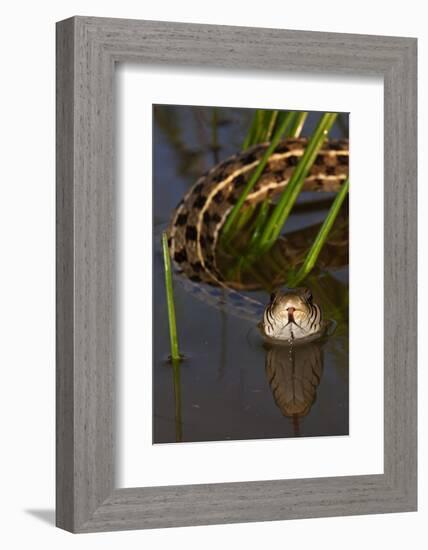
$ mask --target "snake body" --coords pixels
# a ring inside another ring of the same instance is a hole
[[[193,282],[205,282],[220,286],[218,282],[223,282],[223,278],[217,267],[216,256],[216,249],[219,233],[230,211],[238,199],[252,172],[259,162],[269,144],[265,143],[253,147],[220,163],[198,179],[175,209],[168,230],[170,253],[180,271]],[[287,139],[280,143],[270,158],[259,180],[246,199],[246,205],[261,202],[266,196],[273,197],[282,191],[287,184],[294,168],[303,154],[307,143],[307,138]],[[322,191],[337,191],[347,178],[349,161],[348,140],[329,140],[319,153],[304,184],[303,190]]]

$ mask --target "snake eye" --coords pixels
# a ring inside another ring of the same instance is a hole
[[[308,288],[306,288],[305,291],[305,296],[308,301],[312,301],[313,297],[311,290]]]

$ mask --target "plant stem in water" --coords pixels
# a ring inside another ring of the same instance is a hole
[[[183,438],[182,428],[181,399],[181,391],[180,370],[181,368],[180,361],[172,359],[173,377],[174,398],[175,404],[175,422],[176,438],[176,442],[182,442]]]
[[[342,186],[335,199],[326,218],[323,223],[314,242],[307,255],[303,264],[295,276],[291,277],[288,283],[288,286],[295,287],[311,272],[326,241],[339,212],[343,202],[349,190],[349,179],[348,177]]]
[[[300,135],[307,117],[308,117],[309,112],[305,112],[301,111],[303,112],[295,112],[295,116],[292,124],[289,129],[287,137],[296,138],[300,137]]]
[[[166,232],[163,232],[162,237],[162,242],[165,276],[165,283],[167,300],[167,304],[169,324],[171,355],[172,361],[180,361],[181,357],[179,352],[177,332],[173,289],[171,264],[168,244],[168,240]]]
[[[269,141],[274,131],[274,130],[278,115],[278,112],[279,111],[275,110],[271,112],[270,118],[265,136],[264,137],[265,141]]]

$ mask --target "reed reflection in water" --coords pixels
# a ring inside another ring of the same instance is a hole
[[[272,393],[272,398],[284,417],[288,417],[292,421],[294,436],[300,436],[300,419],[309,413],[316,399],[317,389],[321,381],[323,370],[323,343],[313,342],[295,346],[265,344],[265,366],[266,378]],[[175,408],[175,436],[176,442],[183,442],[182,405],[180,371],[182,365],[174,360],[171,367],[173,372],[173,388]]]

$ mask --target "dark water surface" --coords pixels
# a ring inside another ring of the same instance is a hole
[[[216,163],[239,151],[252,116],[252,110],[222,108],[218,109],[170,106],[155,106],[154,111],[153,149],[154,199],[154,287],[153,438],[153,443],[210,441],[294,437],[298,436],[347,435],[349,411],[348,400],[348,265],[319,271],[307,282],[326,315],[337,322],[336,332],[324,341],[290,348],[285,346],[270,348],[264,347],[255,322],[241,319],[231,314],[227,307],[220,310],[199,299],[175,279],[174,286],[179,345],[185,359],[177,368],[168,363],[169,335],[160,236],[177,204],[199,176]],[[329,205],[291,215],[286,225],[285,233],[293,232],[323,221]],[[347,137],[347,116],[342,116],[331,132],[332,137]],[[302,135],[310,134],[319,117],[315,112],[309,116]],[[324,199],[326,194],[303,193],[301,201]],[[246,292],[264,303],[269,301],[268,292]]]

